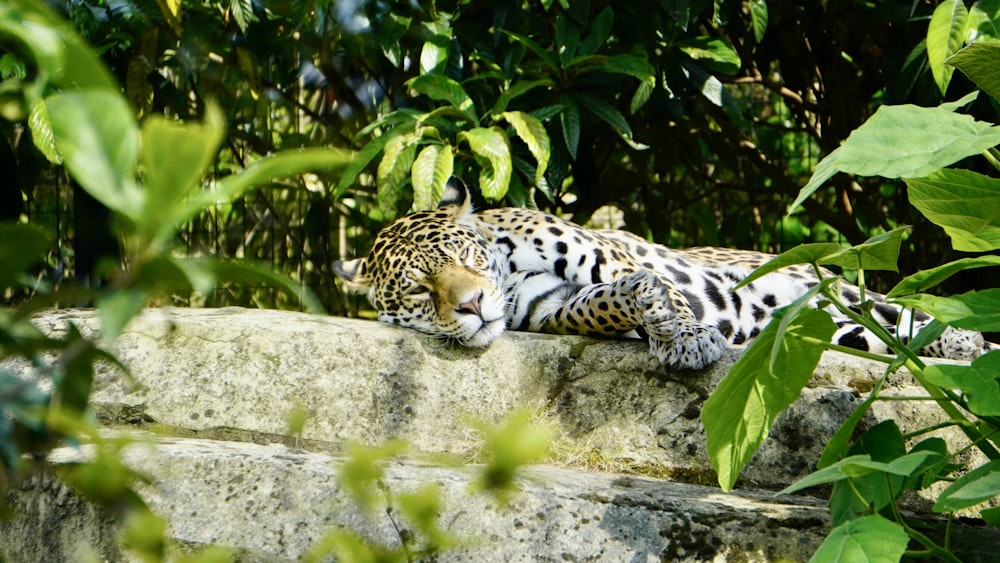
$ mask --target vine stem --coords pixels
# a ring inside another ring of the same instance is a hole
[[[961,404],[959,397],[950,391],[943,389],[927,380],[923,373],[926,366],[919,358],[915,351],[905,346],[899,347],[895,346],[896,340],[884,327],[857,313],[845,305],[827,289],[823,289],[823,294],[835,307],[853,321],[869,330],[892,349],[900,354],[904,360],[903,364],[911,374],[932,398],[938,401],[940,407],[963,431],[970,440],[991,460],[1000,459],[1000,453],[988,443],[986,438],[960,411],[955,405]],[[861,357],[868,357],[869,352],[847,349],[845,352]],[[888,357],[878,356],[879,360],[893,362]],[[833,346],[832,342],[827,344],[829,346]]]

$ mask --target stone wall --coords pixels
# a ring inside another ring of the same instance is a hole
[[[228,308],[215,310],[149,309],[131,323],[112,350],[132,371],[129,378],[106,366],[96,376],[92,405],[106,424],[139,436],[142,430],[155,430],[154,445],[134,445],[126,452],[129,463],[155,478],[144,494],[156,511],[169,519],[171,536],[184,545],[218,544],[237,548],[241,561],[297,560],[329,527],[349,527],[388,545],[399,543],[399,533],[386,517],[365,518],[339,487],[336,472],[344,444],[353,440],[374,444],[393,438],[407,439],[416,455],[390,468],[389,486],[405,489],[429,481],[441,484],[447,501],[443,519],[454,532],[474,542],[446,554],[441,560],[741,560],[806,559],[825,537],[828,518],[824,503],[808,497],[778,498],[771,494],[809,472],[827,440],[860,400],[883,366],[827,353],[802,397],[776,422],[771,438],[749,465],[733,495],[719,492],[704,447],[704,431],[699,420],[701,405],[741,351],[734,348],[717,364],[703,371],[670,372],[648,356],[642,343],[510,332],[486,350],[467,350],[411,331],[366,321],[283,312]],[[0,558],[12,561],[62,559],[85,543],[110,560],[122,557],[114,541],[115,520],[77,500],[57,479],[40,474],[11,496],[22,517],[0,524]],[[478,444],[470,419],[497,420],[524,406],[553,422],[559,430],[557,456],[547,465],[528,469],[521,482],[522,493],[506,511],[467,492],[471,468],[426,463],[442,455],[458,460],[471,456]],[[914,428],[934,415],[933,407],[879,402],[866,424],[891,415]],[[37,320],[42,329],[59,333],[69,321],[93,335],[97,325],[93,311],[52,311]],[[301,436],[288,437],[287,416],[294,406],[309,415]],[[910,396],[918,392],[905,372],[890,381],[891,392]],[[87,452],[66,447],[53,455],[56,462],[75,460]],[[982,532],[962,529],[957,536]],[[910,501],[920,511],[920,498]]]

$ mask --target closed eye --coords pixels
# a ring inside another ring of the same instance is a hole
[[[415,284],[407,289],[403,292],[404,296],[412,299],[421,300],[431,299],[431,290],[425,286],[419,284]]]

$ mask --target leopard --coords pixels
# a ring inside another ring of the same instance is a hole
[[[468,187],[456,176],[448,180],[437,208],[407,214],[378,232],[366,257],[333,261],[333,270],[349,291],[365,295],[381,321],[421,331],[466,347],[486,348],[507,330],[647,340],[650,352],[660,363],[677,369],[698,370],[714,364],[730,346],[750,343],[762,332],[776,311],[800,298],[820,281],[811,265],[789,265],[737,288],[749,273],[774,257],[761,252],[712,247],[672,249],[619,229],[588,229],[548,213],[530,208],[508,207],[475,211]],[[844,304],[860,308],[864,297],[874,318],[906,342],[933,320],[928,314],[888,303],[883,296],[842,281],[837,290]],[[921,355],[970,361],[995,347],[976,332],[947,327],[937,339],[920,350]],[[878,354],[894,354],[882,340],[841,311],[816,299],[815,306],[827,309],[837,326],[831,341],[840,346]]]

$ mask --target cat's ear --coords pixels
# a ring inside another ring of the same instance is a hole
[[[464,217],[472,212],[471,198],[467,187],[463,181],[457,177],[451,176],[446,184],[443,195],[438,205],[438,209],[450,211],[453,217],[458,218]]]
[[[344,261],[337,260],[333,262],[332,268],[335,275],[345,282],[346,289],[358,293],[366,293],[370,285],[367,275],[367,270],[366,259],[362,258]]]

